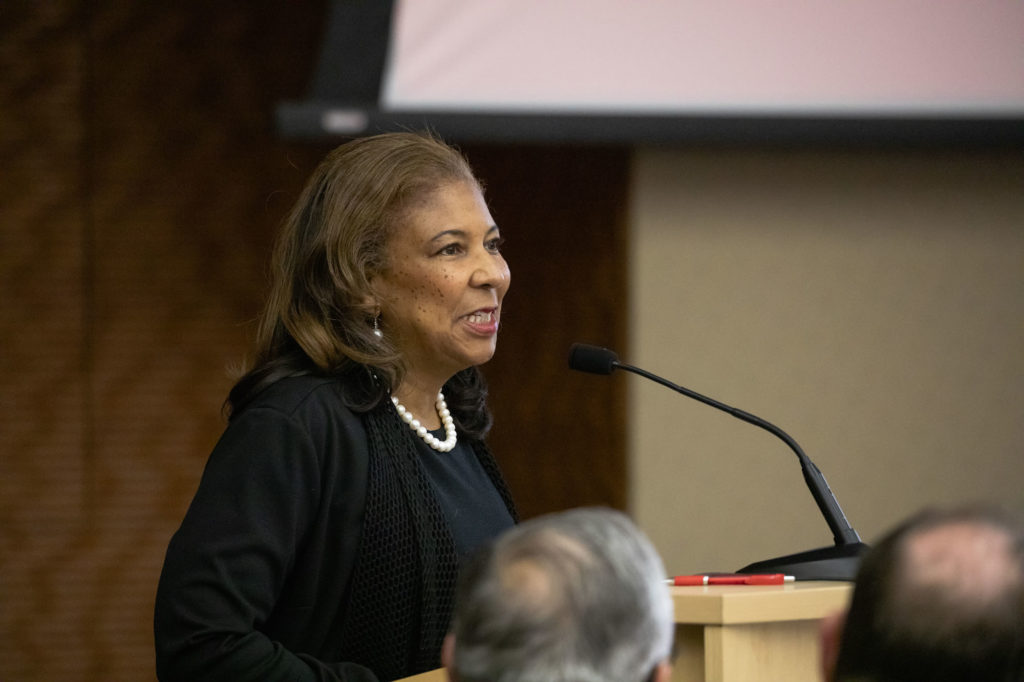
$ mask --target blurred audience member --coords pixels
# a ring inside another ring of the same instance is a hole
[[[508,530],[476,557],[459,579],[453,624],[441,654],[450,678],[456,682],[668,682],[673,634],[673,608],[661,559],[649,540],[623,513],[603,508],[584,508],[538,517]]]
[[[849,610],[823,623],[823,665],[826,679],[832,682],[904,682],[923,680],[930,682],[1024,682],[1024,520],[1006,511],[984,505],[945,509],[930,509],[917,513],[884,536],[866,555],[859,570]]]

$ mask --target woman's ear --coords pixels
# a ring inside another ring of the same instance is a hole
[[[373,289],[371,284],[371,292],[364,294],[360,302],[364,306],[368,309],[375,310],[379,313],[380,307],[379,298]]]
[[[376,320],[380,318],[381,314],[381,305],[379,297],[374,293],[367,293],[361,298],[361,303],[365,310],[370,311],[371,319]]]

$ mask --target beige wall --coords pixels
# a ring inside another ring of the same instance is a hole
[[[623,360],[770,421],[790,434],[820,467],[854,528],[869,542],[900,517],[925,504],[984,498],[1024,506],[1024,157],[1021,153],[680,151],[647,149],[635,153],[632,202],[630,354]],[[734,570],[752,561],[831,544],[831,536],[802,479],[795,454],[772,434],[644,380],[630,377],[631,510],[662,552],[669,571]]]

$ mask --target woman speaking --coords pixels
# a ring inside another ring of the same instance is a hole
[[[484,439],[492,423],[479,366],[493,357],[510,272],[500,250],[501,238],[469,164],[456,150],[429,135],[397,133],[357,139],[334,149],[316,169],[284,225],[274,253],[271,289],[261,317],[252,364],[228,395],[229,424],[209,458],[193,501],[168,547],[156,597],[155,632],[158,678],[163,681],[391,680],[438,667],[461,558],[517,521],[512,499]]]

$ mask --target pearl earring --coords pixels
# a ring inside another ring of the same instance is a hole
[[[373,321],[373,333],[378,339],[383,338],[383,333],[379,327],[379,317],[375,317]]]

